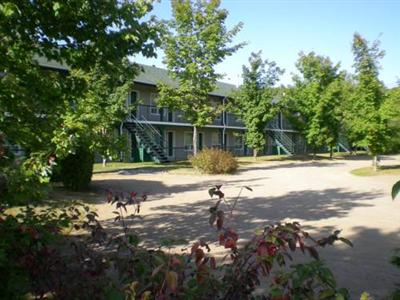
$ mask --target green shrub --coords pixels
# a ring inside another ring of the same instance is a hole
[[[236,171],[238,167],[238,162],[231,153],[220,149],[215,149],[211,148],[209,149],[205,149],[201,151],[195,156],[191,157],[191,162],[193,167],[199,170],[204,173],[209,174],[228,174],[232,173]]]
[[[75,154],[71,154],[66,157],[60,161],[61,176],[61,180],[66,188],[74,190],[81,190],[87,188],[91,180],[93,170],[94,156],[93,152],[86,147],[80,146],[82,147],[77,148]]]
[[[36,202],[43,199],[47,194],[49,187],[49,181],[52,170],[52,166],[49,162],[46,155],[37,153],[31,153],[29,158],[22,160],[14,160],[0,171],[2,193],[5,194],[4,199],[6,204],[13,205],[23,205],[30,202]]]

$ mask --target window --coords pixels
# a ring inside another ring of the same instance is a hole
[[[157,105],[157,101],[158,95],[155,93],[151,93],[150,96],[150,113],[153,115],[158,115],[160,114],[160,110]]]
[[[221,146],[222,136],[221,132],[212,132],[211,141],[211,146],[214,147],[219,147]]]
[[[234,148],[237,149],[242,149],[243,147],[243,136],[241,135],[235,135],[234,138]]]
[[[138,94],[137,91],[132,91],[130,94],[130,104],[136,104],[137,98],[138,98]]]
[[[184,145],[185,151],[192,151],[193,149],[193,133],[191,132],[185,132],[184,135]]]

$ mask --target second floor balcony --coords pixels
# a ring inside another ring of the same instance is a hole
[[[160,108],[156,106],[143,104],[139,104],[133,112],[137,120],[141,121],[145,121],[152,122],[156,124],[164,123],[177,125],[182,124],[182,126],[189,125],[191,123],[185,120],[183,112],[179,111],[172,111],[167,108]],[[245,125],[235,114],[228,112],[223,112],[215,118],[213,122],[209,125],[222,128],[227,127],[245,129]],[[282,117],[282,114],[279,114],[272,120],[268,123],[268,128],[273,129],[282,129],[291,130],[293,129],[290,123],[286,119]]]

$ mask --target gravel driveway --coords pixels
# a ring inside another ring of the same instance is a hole
[[[358,299],[362,291],[367,291],[377,299],[383,299],[388,292],[394,288],[396,282],[400,283],[400,272],[389,264],[392,249],[400,246],[400,201],[390,201],[390,188],[398,178],[393,176],[357,177],[348,172],[355,168],[369,166],[370,162],[367,158],[354,158],[343,160],[324,160],[312,162],[296,162],[290,161],[261,163],[247,166],[234,175],[224,176],[216,176],[173,174],[162,172],[133,174],[129,172],[95,174],[93,182],[94,187],[100,189],[110,188],[116,190],[144,192],[149,194],[148,201],[143,205],[141,215],[145,217],[137,223],[141,237],[150,244],[156,244],[161,237],[185,238],[192,241],[202,236],[211,241],[215,240],[215,233],[208,225],[208,209],[214,201],[209,199],[207,189],[214,184],[224,184],[223,189],[228,198],[234,198],[238,193],[241,186],[250,186],[254,192],[244,190],[237,206],[235,217],[235,225],[242,238],[249,238],[255,230],[270,222],[287,220],[298,221],[308,230],[318,236],[338,229],[342,229],[342,235],[354,242],[354,249],[343,245],[323,250],[320,254],[331,268],[338,279],[339,285],[349,289],[353,298]],[[113,218],[113,209],[102,200],[97,206],[101,218],[105,220]],[[392,164],[398,162],[399,157],[384,157],[383,164]]]

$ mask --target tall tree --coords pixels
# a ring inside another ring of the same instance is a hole
[[[233,110],[244,122],[247,130],[246,135],[246,144],[253,149],[253,154],[256,158],[259,151],[261,151],[266,143],[265,132],[267,124],[276,114],[280,110],[276,101],[277,91],[274,87],[279,80],[280,75],[284,74],[284,70],[279,68],[274,61],[262,60],[261,51],[257,53],[252,53],[249,59],[249,66],[243,66],[243,74],[242,72],[243,83],[233,97],[231,101],[231,106]]]
[[[400,153],[400,85],[391,89],[387,90],[387,96],[382,106],[382,112],[384,116],[388,119],[388,124],[389,136],[390,136],[386,150],[392,153]]]
[[[334,65],[328,57],[323,57],[312,52],[307,54],[301,53],[296,66],[301,74],[293,77],[295,84],[294,88],[289,89],[288,98],[288,106],[290,111],[298,116],[298,126],[306,138],[308,144],[312,146],[314,157],[318,148],[325,146],[329,146],[332,156],[332,149],[337,144],[338,140],[341,120],[340,103],[342,96],[342,88],[343,74],[339,72],[340,64]]]
[[[387,145],[389,137],[390,137],[388,123],[390,117],[386,112],[383,105],[386,97],[384,85],[379,79],[379,61],[384,55],[384,51],[379,49],[379,41],[376,41],[371,44],[359,34],[355,33],[353,39],[352,50],[354,57],[354,62],[356,86],[351,101],[351,114],[348,115],[348,123],[351,124],[351,131],[359,137],[359,143],[368,147],[368,151],[373,157],[373,166],[376,170],[379,166],[379,158],[378,154],[384,151]]]
[[[125,57],[138,53],[148,56],[154,55],[154,48],[157,44],[158,32],[153,20],[145,21],[141,20],[152,8],[151,1],[106,1],[67,0],[63,1],[3,1],[0,5],[0,56],[4,59],[0,59],[0,131],[6,136],[7,140],[23,146],[28,155],[40,153],[37,157],[42,157],[43,163],[47,162],[47,156],[55,151],[62,156],[73,151],[74,143],[90,132],[93,138],[100,122],[107,128],[114,122],[125,103],[126,96],[117,92],[115,88],[124,86],[133,79],[134,67],[130,65],[130,71],[126,72]],[[59,71],[41,66],[38,62],[44,60],[48,63],[67,66],[69,70]],[[91,104],[100,107],[114,117],[94,119],[101,116],[90,109]],[[106,80],[114,84],[113,88],[103,86],[101,93],[96,90],[106,77],[113,77]],[[81,128],[72,120],[81,120]],[[93,93],[97,93],[99,97],[93,97]],[[105,119],[111,123],[105,125]],[[117,101],[119,108],[115,109]],[[106,95],[105,90],[111,93]],[[97,80],[101,81],[96,85]]]
[[[232,40],[242,26],[241,22],[230,30],[226,30],[225,21],[228,14],[226,10],[220,8],[220,0],[214,0],[207,1],[203,0],[194,1],[189,0],[172,0],[173,19],[168,24],[172,30],[167,33],[164,42],[165,62],[172,78],[176,79],[180,85],[176,88],[160,83],[159,88],[160,93],[158,102],[160,106],[166,106],[172,109],[182,111],[186,120],[193,124],[193,153],[197,153],[197,129],[211,123],[216,114],[219,110],[211,105],[209,94],[215,89],[217,79],[221,77],[214,69],[217,64],[223,61],[225,57],[231,55],[244,45],[243,44],[231,45]]]

